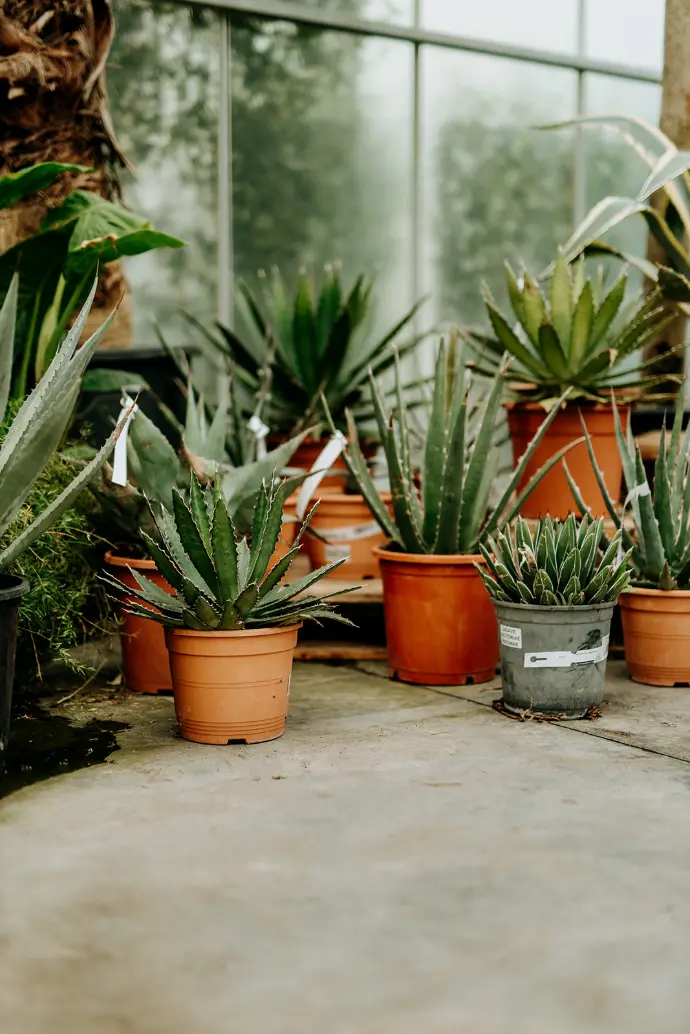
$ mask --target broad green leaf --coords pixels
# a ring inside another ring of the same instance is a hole
[[[47,188],[66,172],[88,172],[92,170],[85,166],[55,162],[44,162],[23,168],[15,172],[6,174],[0,178],[0,209],[8,209],[24,198]]]

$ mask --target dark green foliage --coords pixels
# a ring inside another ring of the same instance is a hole
[[[615,601],[630,584],[629,553],[621,555],[621,531],[617,532],[602,556],[599,546],[603,538],[604,518],[593,521],[586,514],[579,524],[571,514],[564,522],[554,521],[548,516],[539,520],[533,535],[524,518],[518,518],[511,537],[510,527],[479,546],[487,566],[475,565],[492,598],[498,601],[545,606],[587,606]]]
[[[327,618],[351,624],[331,608],[330,598],[350,590],[335,590],[318,595],[305,594],[312,585],[342,564],[344,559],[325,566],[286,586],[280,584],[295,557],[315,507],[302,523],[291,551],[274,565],[272,559],[280,532],[287,485],[262,484],[256,506],[251,539],[237,538],[231,516],[218,481],[205,491],[192,474],[189,494],[193,506],[188,506],[179,493],[174,492],[172,512],[159,504],[151,504],[157,540],[148,540],[153,557],[175,590],[175,595],[168,595],[139,573],[130,568],[140,590],[129,589],[110,575],[102,576],[107,585],[119,595],[123,592],[157,608],[156,615],[136,602],[127,607],[130,612],[166,625],[208,631],[235,630],[293,624],[303,620]]]

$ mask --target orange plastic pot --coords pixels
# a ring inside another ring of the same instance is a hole
[[[386,549],[376,549],[383,581],[384,611],[390,676],[405,682],[430,685],[457,685],[486,682],[494,678],[499,658],[496,616],[492,603],[473,562],[484,563],[481,555],[420,555],[401,553]]]
[[[211,744],[226,744],[233,741],[252,743],[267,741],[281,736],[285,728],[294,650],[300,623],[292,626],[221,632],[207,632],[166,627],[165,637],[169,652],[176,714],[183,737],[192,741]]]
[[[555,418],[534,454],[518,487],[518,491],[522,490],[530,479],[559,449],[581,437],[583,433],[580,417],[581,412],[590,437],[599,468],[610,495],[616,502],[620,497],[622,478],[622,465],[615,437],[613,410],[611,405],[567,405]],[[520,509],[523,517],[534,518],[548,514],[555,518],[564,519],[576,506],[561,463],[558,463],[538,484]],[[507,410],[515,467],[526,450],[546,415],[545,410],[537,403],[508,403]],[[585,442],[569,450],[565,458],[570,472],[581,491],[584,500],[594,516],[606,516],[608,513],[591,464]]]
[[[640,588],[632,588],[620,595],[619,601],[624,637],[626,662],[630,676],[634,681],[657,686],[670,686],[690,683],[690,591],[675,590],[669,591]]]
[[[378,578],[380,574],[379,564],[373,549],[384,544],[386,537],[373,517],[362,496],[331,492],[323,496],[309,526],[323,538],[307,533],[306,540],[306,550],[314,570],[326,564],[345,558],[348,562],[326,577],[347,578],[356,581]],[[392,510],[390,493],[384,493],[382,497],[388,508]]]
[[[129,614],[121,606],[118,610],[121,621],[120,635],[125,681],[130,690],[145,693],[155,693],[172,690],[170,666],[163,628],[159,623]],[[109,551],[105,555],[106,564],[115,569],[114,574],[126,586],[137,588],[135,580],[127,568],[131,567],[140,572],[171,595],[175,591],[158,571],[153,560],[132,558],[116,555]],[[122,602],[134,602],[134,597],[125,597]],[[154,610],[142,601],[136,600],[139,605]]]

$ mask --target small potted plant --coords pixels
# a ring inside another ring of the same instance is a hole
[[[287,463],[302,438],[298,436],[262,457],[237,466],[233,464],[228,446],[229,427],[236,424],[228,382],[225,376],[221,381],[221,405],[209,412],[202,399],[197,397],[190,382],[188,386],[185,426],[181,430],[179,453],[154,422],[141,410],[132,419],[127,445],[128,459],[126,485],[114,485],[107,472],[92,492],[96,503],[92,519],[103,538],[114,546],[105,554],[105,563],[135,590],[138,586],[131,571],[135,569],[144,573],[164,591],[171,592],[172,588],[150,557],[141,533],[141,527],[153,532],[147,500],[171,508],[173,487],[184,490],[189,482],[190,467],[205,481],[217,478],[230,505],[233,516],[243,529],[247,527],[262,480]],[[123,663],[127,686],[136,692],[154,693],[172,690],[169,660],[162,630],[159,625],[145,621],[125,608],[120,610]],[[279,542],[279,552],[286,553],[286,546]],[[288,534],[294,537],[290,523],[286,523]]]
[[[660,686],[690,683],[690,431],[682,432],[683,392],[682,387],[677,400],[672,430],[669,436],[663,426],[654,473],[653,494],[646,474],[639,447],[633,437],[629,422],[625,434],[614,402],[615,427],[627,491],[625,520],[606,491],[602,474],[597,465],[592,443],[587,440],[592,468],[602,489],[609,514],[631,555],[633,567],[632,584],[619,598],[628,670],[633,681]],[[583,513],[585,503],[575,479],[566,468],[575,501]]]
[[[332,609],[329,599],[343,590],[313,595],[313,585],[341,561],[284,586],[279,583],[297,554],[310,514],[301,525],[295,544],[286,556],[271,566],[282,518],[287,487],[262,484],[254,512],[250,539],[238,537],[218,479],[211,488],[204,488],[192,474],[188,502],[174,489],[171,508],[152,505],[157,539],[142,533],[157,567],[175,591],[169,595],[139,572],[131,570],[139,589],[134,590],[105,574],[109,586],[127,599],[126,608],[139,617],[163,624],[170,657],[176,713],[183,737],[197,742],[223,744],[233,741],[260,742],[281,736],[285,728],[293,654],[299,628],[304,619],[348,621]]]
[[[556,418],[527,468],[519,489],[541,464],[562,447],[581,436],[581,411],[609,494],[616,498],[621,489],[622,468],[615,439],[611,403],[612,390],[622,403],[668,378],[655,373],[655,360],[642,361],[641,350],[672,318],[662,306],[660,289],[655,288],[642,302],[625,305],[627,278],[622,274],[606,292],[600,279],[586,278],[582,260],[571,267],[558,252],[546,296],[525,270],[519,281],[506,264],[507,290],[517,325],[502,316],[486,288],[485,301],[494,336],[476,336],[481,342],[480,366],[498,363],[506,350],[512,355],[511,380],[516,401],[508,403],[508,421],[516,464],[547,411],[558,405]],[[571,510],[570,490],[560,466],[552,470],[522,508],[523,516],[534,518],[547,512],[564,519]],[[569,454],[569,464],[592,514],[604,515],[606,506],[589,464],[586,448],[582,444]],[[556,402],[568,386],[572,390],[565,404]]]
[[[489,504],[500,462],[500,447],[494,439],[506,372],[502,369],[483,398],[470,400],[462,345],[455,337],[448,343],[442,340],[437,356],[434,388],[420,479],[411,454],[408,414],[398,372],[396,410],[388,413],[375,379],[371,377],[372,398],[389,473],[393,512],[392,518],[374,484],[361,451],[351,415],[346,463],[388,541],[375,551],[381,567],[390,676],[407,682],[436,685],[489,681],[494,675],[498,658],[496,623],[491,603],[474,564],[483,560],[477,546],[482,538],[513,518],[525,498],[554,463],[558,462],[569,446],[565,447],[534,475],[514,502],[513,491],[557,412],[548,413],[494,507]]]
[[[0,446],[0,535],[4,547],[0,553],[0,771],[4,766],[4,754],[8,741],[13,682],[18,612],[21,598],[31,588],[25,580],[12,573],[12,565],[73,503],[84,487],[105,463],[120,430],[119,426],[100,450],[61,493],[27,526],[13,537],[13,524],[47,463],[58,448],[71,419],[83,372],[112,319],[107,319],[82,347],[77,347],[96,291],[95,283],[85,304],[38,385],[13,413],[8,409],[19,285],[15,275],[0,310],[0,412],[3,418]]]
[[[621,532],[617,532],[602,556],[600,550],[605,519],[590,520],[586,515],[579,524],[572,513],[563,524],[548,517],[538,520],[533,535],[526,520],[518,517],[512,538],[509,529],[479,545],[485,564],[476,568],[491,596],[499,624],[503,706],[508,712],[522,716],[533,715],[555,719],[585,718],[601,703],[612,614],[619,594],[629,586],[629,554],[621,555]]]

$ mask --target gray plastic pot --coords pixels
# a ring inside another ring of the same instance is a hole
[[[503,686],[503,704],[510,713],[540,715],[555,718],[582,718],[602,701],[611,620],[615,604],[609,603],[594,606],[550,607],[494,602],[499,628],[501,670]]]

